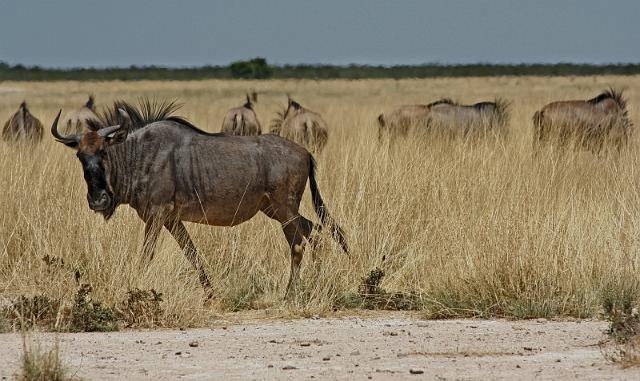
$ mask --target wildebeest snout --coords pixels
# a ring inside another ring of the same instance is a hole
[[[88,194],[87,197],[89,206],[92,210],[97,211],[105,210],[109,203],[109,196],[106,190],[101,190],[95,195]]]

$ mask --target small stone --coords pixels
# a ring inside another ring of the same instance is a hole
[[[410,369],[409,372],[411,374],[423,374],[424,372],[423,370],[419,369]]]
[[[197,347],[199,346],[199,342],[197,341],[193,341],[189,343],[189,346],[192,347]]]

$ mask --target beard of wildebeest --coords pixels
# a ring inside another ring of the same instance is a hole
[[[101,154],[89,155],[78,151],[77,156],[82,164],[84,176],[88,188],[87,197],[90,209],[103,215],[104,219],[107,220],[111,218],[115,211],[117,203],[114,199],[113,193],[108,186],[105,168],[103,162],[103,158]]]

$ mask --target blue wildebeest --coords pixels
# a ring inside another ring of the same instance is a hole
[[[119,120],[119,125],[91,125],[91,130],[81,134],[61,135],[57,129],[58,116],[52,124],[51,131],[56,140],[74,149],[82,165],[88,189],[87,197],[90,209],[109,219],[120,204],[129,204],[146,224],[143,251],[148,260],[152,259],[154,246],[163,225],[173,236],[198,272],[200,281],[206,289],[210,284],[199,255],[182,221],[219,226],[235,226],[251,218],[260,211],[280,222],[290,247],[291,267],[286,295],[291,295],[299,275],[304,246],[315,225],[299,213],[299,206],[308,179],[315,211],[344,250],[348,250],[343,231],[329,214],[319,191],[315,176],[315,163],[311,154],[301,146],[275,135],[239,136],[206,133],[184,119],[170,115],[175,108],[173,103],[154,104],[145,100],[139,108],[124,102],[116,102],[112,110],[102,116],[103,124]]]
[[[599,153],[602,149],[606,142],[610,143],[618,150],[627,143],[631,132],[632,124],[629,117],[622,91],[610,89],[589,100],[576,100],[552,102],[535,113],[533,117],[534,131],[534,148],[539,147],[541,143],[555,142],[561,147],[566,146],[569,142],[573,142],[576,149],[582,148],[590,150],[595,153]]]
[[[489,133],[502,134],[509,119],[509,103],[499,98],[492,102],[481,102],[470,105],[461,105],[449,99],[444,98],[426,105],[415,105],[403,106],[387,114],[383,113],[378,116],[379,127],[378,132],[379,141],[386,134],[391,137],[407,136],[411,132],[427,132],[451,137],[460,136],[466,137],[480,135],[485,135]]]
[[[277,113],[277,117],[272,122],[270,132],[295,142],[307,148],[309,151],[319,153],[324,149],[328,139],[328,128],[326,123],[319,114],[304,107],[290,98],[288,98],[288,104],[285,110]]]
[[[79,133],[88,130],[90,121],[100,121],[96,111],[95,103],[95,99],[93,95],[90,95],[86,103],[78,109],[67,114],[63,119],[61,123],[63,133]]]
[[[233,108],[228,111],[223,121],[221,132],[232,135],[251,136],[260,135],[262,132],[261,127],[254,109],[253,103],[257,101],[257,94],[254,92],[251,97],[247,93],[245,105]]]
[[[4,141],[23,142],[30,142],[35,143],[41,141],[43,136],[43,125],[37,118],[33,116],[29,110],[25,101],[23,101],[19,107],[18,111],[14,114],[11,117],[5,124],[2,131],[2,137]]]

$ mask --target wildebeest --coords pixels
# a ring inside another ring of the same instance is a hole
[[[88,100],[83,106],[76,110],[68,113],[63,119],[61,123],[63,133],[79,133],[88,130],[89,126],[87,125],[92,121],[96,121],[99,119],[96,111],[95,103],[95,99],[93,95],[90,95]]]
[[[272,122],[270,132],[281,136],[297,143],[307,148],[309,151],[319,153],[324,149],[328,139],[328,129],[326,123],[319,114],[301,106],[302,105],[288,97],[288,103],[287,107],[283,112],[279,112],[276,117]]]
[[[378,116],[379,129],[377,134],[380,140],[385,132],[393,137],[400,136],[407,136],[411,131],[436,133],[451,137],[460,135],[466,137],[476,135],[484,135],[489,133],[502,134],[509,119],[508,107],[509,103],[499,98],[492,102],[481,102],[471,105],[462,105],[455,102],[450,99],[444,98],[426,105],[415,105],[403,106],[387,114],[383,113]]]
[[[607,141],[619,150],[628,141],[632,126],[626,107],[626,101],[623,96],[623,92],[609,89],[589,100],[577,100],[553,102],[545,106],[534,114],[533,118],[534,130],[534,148],[545,142],[554,141],[563,147],[572,140],[577,148],[584,148],[596,153],[600,152]]]
[[[223,120],[221,132],[232,135],[251,136],[260,135],[262,132],[261,127],[252,104],[258,99],[256,93],[253,93],[251,98],[247,93],[245,103],[243,106],[230,109]]]
[[[38,119],[31,114],[25,100],[20,105],[18,110],[5,124],[2,131],[2,140],[18,142],[19,141],[35,143],[41,141],[43,136],[43,125]]]
[[[88,189],[87,197],[90,209],[109,219],[120,204],[129,204],[145,223],[143,252],[148,261],[152,259],[154,247],[162,226],[171,233],[199,274],[200,283],[207,289],[210,285],[199,255],[182,221],[219,226],[235,226],[251,218],[259,211],[280,222],[291,250],[291,268],[287,291],[290,295],[299,276],[299,270],[305,244],[316,225],[299,213],[299,207],[308,179],[315,211],[324,225],[329,227],[334,239],[348,252],[347,244],[342,230],[330,215],[320,194],[315,176],[315,163],[311,154],[302,147],[276,135],[240,136],[204,132],[182,118],[170,115],[175,108],[174,103],[153,104],[145,100],[139,108],[125,102],[116,102],[107,120],[121,120],[117,126],[91,126],[91,130],[81,134],[63,135],[56,130],[60,112],[51,126],[51,132],[56,140],[76,150],[83,169]]]

